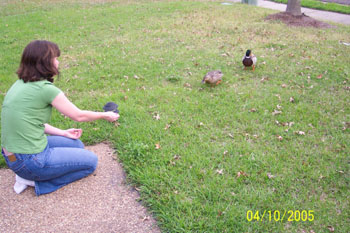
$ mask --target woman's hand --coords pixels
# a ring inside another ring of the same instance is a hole
[[[82,129],[77,129],[73,128],[65,130],[60,129],[52,126],[48,124],[44,124],[45,126],[45,130],[43,131],[47,134],[52,135],[62,136],[73,139],[78,139],[81,137],[82,133]]]
[[[70,129],[64,130],[64,134],[63,136],[73,139],[79,139],[81,137],[82,133],[82,129],[75,129],[74,128]]]
[[[108,121],[112,122],[118,120],[120,116],[118,113],[110,112],[104,112],[103,114],[103,118]]]

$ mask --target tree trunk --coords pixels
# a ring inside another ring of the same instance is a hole
[[[286,11],[287,12],[293,15],[294,16],[299,16],[303,15],[301,13],[301,0],[288,0]]]

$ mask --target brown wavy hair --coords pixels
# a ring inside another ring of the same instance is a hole
[[[22,56],[20,66],[16,73],[20,79],[21,79],[25,82],[33,82],[43,80],[54,81],[53,77],[60,74],[54,63],[54,58],[60,56],[60,50],[56,43],[44,40],[36,40],[29,43],[24,50]]]

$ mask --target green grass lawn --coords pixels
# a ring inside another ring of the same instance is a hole
[[[334,228],[335,232],[349,232],[350,138],[350,55],[350,47],[341,42],[350,42],[350,27],[340,25],[331,29],[320,29],[288,27],[281,23],[265,21],[265,17],[275,11],[242,4],[223,6],[220,2],[162,1],[119,1],[103,3],[99,1],[8,1],[0,0],[0,100],[1,104],[7,90],[16,79],[15,73],[24,47],[33,39],[47,39],[55,42],[61,47],[61,77],[54,82],[79,108],[99,111],[108,100],[119,103],[120,115],[119,126],[103,121],[77,124],[54,111],[51,124],[63,128],[80,127],[85,131],[81,139],[88,145],[108,140],[112,142],[132,184],[140,190],[142,201],[155,216],[163,232],[329,232]],[[219,68],[224,74],[222,84],[213,88],[200,84],[204,73]],[[248,48],[259,58],[255,72],[243,69],[241,59]],[[248,213],[259,211],[260,219],[247,220]],[[303,214],[304,221],[299,216],[297,210]]]
[[[303,7],[321,10],[328,11],[336,12],[346,14],[350,14],[350,6],[348,5],[338,4],[336,3],[324,2],[317,0],[301,0],[301,6]],[[268,0],[270,1],[287,4],[288,2],[288,0]]]

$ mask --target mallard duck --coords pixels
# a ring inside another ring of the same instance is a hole
[[[222,80],[223,73],[219,70],[213,70],[215,71],[211,71],[206,74],[203,78],[202,83],[205,83],[213,85],[215,84],[218,85]]]
[[[245,56],[243,56],[242,62],[245,67],[245,69],[248,67],[252,66],[254,72],[255,69],[255,67],[257,60],[257,59],[255,55],[251,53],[251,50],[247,50]]]

